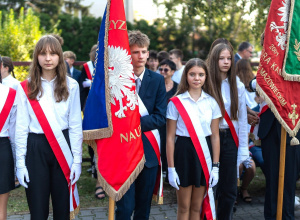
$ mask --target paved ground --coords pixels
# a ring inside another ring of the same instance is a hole
[[[238,200],[237,210],[234,214],[233,220],[263,220],[263,207],[264,197],[257,197],[253,199],[252,204],[247,204],[240,200]],[[158,206],[159,205],[152,206],[151,211],[150,219],[153,220],[166,220],[164,219],[176,220],[177,204],[167,204]],[[107,208],[102,207],[96,208],[82,209],[78,216],[77,216],[76,220],[94,220],[107,219],[108,217]],[[8,220],[30,220],[30,216],[28,213],[23,215],[12,215],[8,217]],[[300,219],[300,207],[295,212],[295,219]],[[48,219],[52,219],[51,217]]]

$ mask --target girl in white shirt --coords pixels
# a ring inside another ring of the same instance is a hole
[[[73,79],[67,76],[66,66],[63,57],[61,46],[57,39],[50,35],[45,35],[38,42],[35,47],[28,81],[22,82],[18,89],[17,95],[18,111],[16,125],[16,158],[17,176],[20,182],[26,189],[26,195],[31,215],[31,219],[35,219],[39,220],[48,218],[49,210],[49,195],[52,199],[53,213],[53,219],[68,219],[73,205],[70,207],[70,196],[69,187],[74,185],[81,173],[82,151],[82,131],[81,114],[78,83]],[[50,131],[45,129],[45,125],[50,125]],[[41,109],[41,112],[37,113],[38,105]],[[53,132],[54,138],[49,136]],[[45,120],[40,120],[43,115]],[[58,142],[58,146],[54,144]]]
[[[227,111],[229,124],[226,122],[225,117],[221,118],[219,126],[220,132],[220,170],[219,181],[217,189],[216,199],[218,200],[217,219],[232,219],[233,208],[237,193],[237,166],[249,157],[248,146],[247,117],[245,98],[245,87],[237,78],[234,71],[234,58],[232,49],[233,48],[226,44],[222,43],[216,45],[212,50],[207,62],[208,62],[209,70],[212,77],[212,82],[218,97],[222,97],[220,100],[220,106],[224,117],[225,115]],[[231,129],[230,131],[229,123],[232,124]]]
[[[200,212],[205,192],[209,189],[205,186],[208,186],[204,172],[209,171],[204,169],[202,164],[206,164],[211,170],[211,158],[210,151],[212,151],[213,165],[209,181],[209,186],[212,187],[218,182],[218,169],[220,141],[219,138],[219,119],[222,115],[218,104],[214,98],[215,94],[212,86],[210,77],[205,62],[197,58],[188,61],[185,67],[177,93],[175,98],[179,99],[183,105],[185,110],[189,113],[190,119],[194,121],[193,126],[196,131],[198,130],[197,125],[201,124],[202,130],[201,134],[203,138],[200,142],[202,150],[206,152],[207,158],[202,161],[196,151],[197,146],[194,145],[187,127],[181,115],[171,99],[168,105],[167,112],[167,154],[169,178],[170,184],[177,189],[178,212],[177,219],[200,219]],[[175,144],[175,135],[178,137]],[[191,118],[192,114],[196,117]]]
[[[0,123],[0,176],[0,219],[6,219],[7,215],[7,205],[9,194],[9,192],[15,188],[14,177],[14,165],[13,154],[12,149],[14,145],[14,134],[15,128],[16,112],[17,108],[14,100],[15,98],[15,90],[11,89],[8,87],[2,84],[2,78],[0,74],[0,77]],[[0,66],[2,70],[2,59],[0,55]],[[3,113],[6,111],[8,114]]]

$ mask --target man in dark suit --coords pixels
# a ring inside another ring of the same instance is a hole
[[[266,186],[264,210],[264,217],[268,220],[276,220],[277,208],[278,182],[279,174],[280,149],[281,135],[281,125],[275,117],[274,113],[269,109],[260,116],[258,136],[261,140],[262,153],[264,161],[266,182]],[[300,163],[299,159],[300,149],[300,145],[292,146],[290,144],[291,138],[287,133],[286,148],[285,173],[284,180],[284,188],[283,203],[282,220],[294,220],[294,208],[296,184],[300,169]],[[250,82],[251,88],[255,89],[256,85],[256,78]],[[300,134],[298,131],[296,138],[300,141]]]
[[[159,162],[154,150],[144,133],[144,132],[159,128],[165,124],[166,118],[166,91],[163,76],[156,73],[145,68],[146,61],[149,55],[148,49],[150,42],[149,38],[144,34],[139,31],[132,31],[128,33],[133,69],[137,86],[136,85],[137,92],[148,111],[149,115],[141,117],[141,121],[142,139],[144,148],[144,152],[146,160],[145,165],[143,169],[135,181],[130,187],[121,200],[117,202],[116,220],[130,220],[133,212],[134,212],[133,220],[145,220],[149,219],[152,196],[154,189]]]
[[[235,65],[237,61],[241,59],[250,59],[252,56],[253,50],[253,46],[248,42],[243,42],[239,45],[238,50],[238,51],[235,55],[234,57]]]
[[[79,78],[80,78],[81,71],[80,71],[76,69],[75,69],[73,65],[76,60],[76,56],[74,52],[70,51],[65,51],[63,54],[64,59],[67,63],[70,69],[70,76],[78,82],[79,82]]]

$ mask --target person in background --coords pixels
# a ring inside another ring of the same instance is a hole
[[[252,56],[253,50],[253,46],[248,42],[243,42],[239,45],[238,50],[239,51],[235,54],[234,59],[235,63],[234,63],[235,65],[237,61],[241,59],[247,59],[247,60],[251,58]]]
[[[70,51],[65,51],[64,53],[63,51],[64,60],[68,63],[70,70],[70,76],[78,82],[79,82],[79,77],[80,79],[81,72],[75,68],[74,67],[73,65],[76,60],[76,54],[74,52]]]
[[[0,171],[0,219],[3,220],[7,219],[7,205],[9,196],[9,192],[15,188],[15,184],[14,165],[13,150],[15,143],[15,130],[16,114],[17,108],[15,98],[16,94],[16,90],[2,84],[2,68],[3,70],[2,62],[2,58],[0,55],[0,67],[1,71],[0,78],[0,116],[1,114],[0,121]],[[2,113],[7,112],[7,115]]]
[[[214,47],[207,61],[209,70],[212,77],[212,82],[215,87],[217,97],[221,97],[219,101],[224,117],[220,121],[219,127],[220,133],[220,165],[219,182],[217,188],[216,197],[218,202],[217,209],[217,218],[220,220],[232,220],[233,208],[237,195],[237,167],[249,157],[247,123],[247,113],[245,99],[245,87],[237,78],[234,70],[233,55],[232,49],[228,44],[220,43]]]
[[[157,51],[151,50],[149,52],[149,58],[147,60],[147,68],[152,71],[154,72],[158,72],[158,66],[159,64],[157,56]]]
[[[159,64],[161,62],[165,59],[169,59],[170,57],[169,53],[165,51],[160,51],[159,53],[158,51],[157,57]]]
[[[12,61],[10,57],[3,56],[2,59],[2,65],[1,69],[2,83],[3,85],[7,86],[16,90],[18,89],[19,82],[15,77],[14,70],[14,66]],[[15,187],[17,188],[21,186],[16,176],[15,177]],[[15,165],[16,158],[14,145],[12,145],[13,149],[12,147],[13,152],[14,164]]]
[[[170,98],[173,97],[177,90],[178,84],[171,79],[176,69],[176,66],[174,62],[168,59],[164,59],[160,64],[159,71],[160,73],[164,78],[166,90],[166,100],[168,104]],[[167,171],[168,165],[167,167],[166,147],[166,124],[159,129],[161,144],[161,151],[162,169],[164,174],[166,174],[166,181],[167,179]]]
[[[180,82],[184,67],[186,67],[182,64],[183,58],[183,52],[181,50],[177,49],[173,49],[169,52],[170,56],[170,60],[172,60],[176,65],[176,70],[172,78],[173,81],[177,83],[179,83]]]

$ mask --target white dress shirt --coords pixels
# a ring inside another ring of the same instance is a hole
[[[66,101],[56,102],[54,95],[54,89],[56,77],[52,80],[50,82],[42,78],[41,80],[43,91],[42,97],[36,96],[44,112],[49,111],[53,111],[59,127],[58,129],[63,130],[68,129],[70,139],[71,149],[74,159],[74,163],[81,163],[82,159],[82,138],[83,140],[82,125],[81,112],[78,83],[72,78],[67,76],[67,84],[69,91],[69,96]],[[44,134],[44,133],[24,91],[20,84],[17,93],[17,107],[16,138],[16,151],[17,167],[22,166],[21,162],[24,160],[27,150],[27,143],[28,133]],[[20,164],[17,162],[20,161]]]
[[[12,149],[14,149],[15,143],[15,133],[16,115],[17,111],[16,98],[15,101],[8,116],[7,120],[6,120],[2,129],[1,131],[0,129],[0,137],[9,137],[9,139],[11,143]],[[4,106],[7,97],[3,97],[3,95],[1,95],[0,98],[1,98],[0,102],[1,110],[3,105]],[[8,87],[0,83],[0,94],[1,94],[5,93],[1,91],[4,89],[6,90],[8,89],[4,87]]]
[[[21,83],[11,75],[9,74],[8,76],[2,79],[2,84],[7,86],[16,90],[18,89],[18,85]]]
[[[175,71],[171,79],[175,82],[179,84],[180,83],[184,68],[185,68],[185,65],[183,65],[180,69]]]
[[[189,102],[196,112],[196,114],[199,118],[202,126],[204,135],[206,136],[210,136],[212,134],[211,129],[211,121],[214,119],[222,117],[221,111],[215,99],[203,91],[202,92],[200,98],[196,101],[191,97],[188,91],[184,93],[177,96],[182,99],[182,102],[183,106],[185,102]],[[170,101],[167,108],[167,118],[173,120],[177,120],[176,135],[181,136],[190,137],[190,136],[183,120],[173,102]]]
[[[249,156],[248,145],[248,140],[247,119],[247,112],[245,98],[245,87],[243,83],[241,83],[237,78],[238,100],[238,120],[232,120],[232,122],[234,126],[238,136],[239,140],[238,156],[243,159]],[[222,95],[226,111],[231,119],[231,110],[230,112],[231,105],[230,90],[230,86],[228,81],[228,77],[222,81],[221,87]],[[224,129],[229,128],[229,127],[225,119],[224,118],[220,120],[219,127],[219,128]]]

